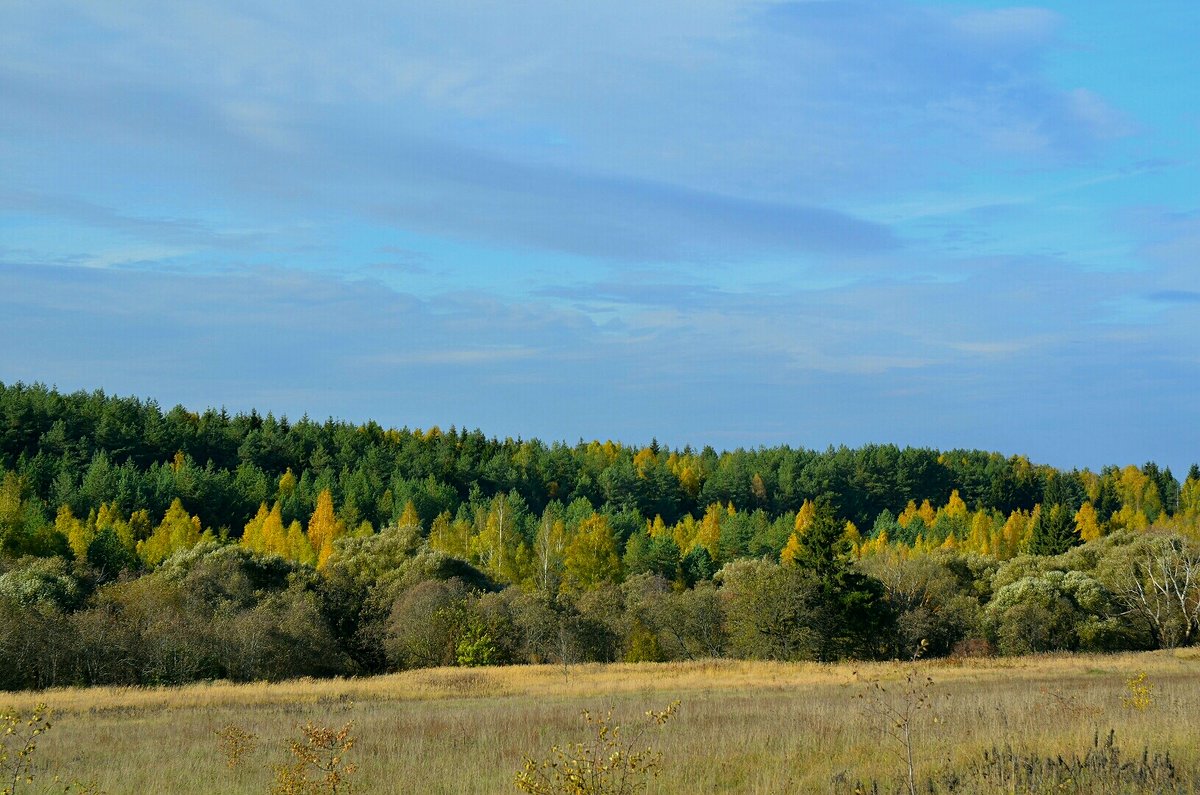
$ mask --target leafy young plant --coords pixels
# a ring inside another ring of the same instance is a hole
[[[257,749],[259,737],[238,726],[230,724],[215,732],[218,737],[218,746],[225,757],[227,767],[231,769],[237,768],[241,763],[244,757]]]
[[[864,700],[866,713],[878,719],[883,725],[884,731],[894,742],[893,750],[898,756],[904,766],[908,795],[916,795],[916,763],[914,751],[918,716],[921,712],[932,709],[931,688],[934,680],[919,670],[916,662],[929,644],[923,638],[898,685],[890,690],[878,679],[868,679],[866,691],[855,696]]]
[[[659,728],[672,717],[680,702],[675,701],[662,711],[646,711],[646,720],[627,733],[620,724],[613,723],[612,709],[600,716],[585,710],[582,714],[586,723],[594,732],[594,736],[585,741],[552,746],[549,757],[539,762],[527,757],[514,782],[517,789],[530,795],[631,795],[646,789],[648,776],[657,778],[661,769],[662,754],[642,742],[646,730]]]
[[[34,756],[40,739],[51,727],[49,708],[45,703],[38,703],[27,717],[17,710],[0,711],[0,795],[15,795],[34,783],[36,770]],[[83,795],[101,795],[102,791],[95,782],[75,781],[63,787],[63,793],[79,792]],[[55,775],[50,783],[57,785],[61,784],[60,778]]]
[[[1122,699],[1122,703],[1127,707],[1139,711],[1143,711],[1154,705],[1153,683],[1149,681],[1146,673],[1143,671],[1126,681],[1126,692]]]
[[[321,793],[332,795],[351,793],[353,789],[350,777],[355,773],[357,766],[346,761],[346,756],[355,744],[356,739],[351,733],[353,722],[347,723],[339,729],[315,725],[310,722],[301,728],[301,738],[290,743],[290,751],[295,760],[290,765],[274,765],[275,783],[271,789],[272,795],[317,795]]]
[[[3,776],[0,786],[0,795],[14,795],[21,789],[23,784],[32,784],[34,780],[34,756],[40,737],[51,728],[48,709],[45,703],[38,703],[28,717],[15,710],[0,711],[0,772]]]

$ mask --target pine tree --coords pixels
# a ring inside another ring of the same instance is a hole
[[[1043,509],[1032,524],[1031,537],[1028,550],[1031,554],[1048,556],[1061,554],[1080,541],[1075,531],[1074,516],[1068,507],[1060,503],[1055,503],[1047,509],[1043,505]]]
[[[823,499],[814,505],[811,523],[799,537],[798,549],[793,558],[795,564],[811,571],[823,582],[832,582],[848,569],[849,544],[845,537],[844,524],[838,522],[828,501]]]
[[[812,522],[800,538],[800,548],[794,556],[795,565],[813,576],[818,585],[823,604],[815,630],[821,637],[818,656],[822,659],[832,659],[849,654],[872,654],[884,627],[894,620],[885,600],[881,582],[853,570],[849,559],[850,545],[844,523],[837,520],[828,499],[822,498],[815,505]]]

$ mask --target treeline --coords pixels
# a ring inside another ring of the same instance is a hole
[[[365,673],[424,665],[739,656],[790,659],[908,656],[925,640],[930,654],[1159,647],[1195,642],[1200,610],[1196,542],[1200,526],[1200,469],[1194,466],[1182,483],[1157,465],[1066,472],[993,453],[872,446],[811,451],[784,447],[726,452],[593,442],[570,445],[485,437],[480,431],[385,429],[378,426],[160,408],[152,402],[18,385],[0,386],[0,654],[10,664],[0,675],[2,688],[70,683],[139,683]]]
[[[567,504],[582,499],[599,510],[636,512],[643,519],[660,516],[668,526],[717,504],[776,519],[825,494],[837,515],[866,530],[885,512],[897,517],[910,502],[944,506],[954,491],[971,510],[983,508],[1005,515],[1059,502],[1074,511],[1091,502],[1102,523],[1148,524],[1181,510],[1181,484],[1170,471],[1149,463],[1140,468],[1106,468],[1100,473],[1058,471],[1023,458],[978,451],[940,451],[881,445],[818,451],[781,447],[725,452],[667,449],[654,442],[643,448],[596,442],[573,444],[489,438],[479,431],[384,429],[375,423],[317,422],[211,410],[198,414],[178,406],[165,412],[153,401],[107,396],[102,392],[63,394],[39,385],[0,385],[0,467],[20,477],[23,498],[32,499],[26,522],[50,521],[64,504],[80,517],[108,502],[127,514],[142,508],[157,519],[176,498],[214,530],[224,528],[235,536],[263,502],[282,496],[283,521],[305,520],[315,508],[320,492],[329,488],[347,527],[367,522],[377,528],[396,522],[409,500],[426,526],[438,515],[502,494],[518,494],[531,514],[539,515],[552,500]],[[295,488],[281,495],[281,478],[290,470]],[[1193,466],[1186,480],[1200,480],[1200,468]]]

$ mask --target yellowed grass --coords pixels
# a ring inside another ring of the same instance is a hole
[[[651,793],[828,792],[832,781],[897,777],[902,770],[879,715],[855,697],[874,679],[895,692],[904,668],[886,664],[791,664],[717,660],[691,663],[434,669],[364,679],[291,681],[274,685],[213,683],[174,688],[61,689],[34,694],[0,694],[0,705],[26,709],[43,700],[54,710],[56,724],[37,753],[48,770],[97,782],[109,793],[266,792],[269,761],[283,762],[285,741],[306,721],[338,726],[353,719],[359,743],[355,750],[363,791],[377,793],[512,793],[512,776],[525,754],[539,756],[554,743],[583,737],[580,710],[614,707],[617,715],[631,717],[679,698],[681,711],[655,738],[665,755],[664,774]],[[1113,727],[1123,748],[1168,751],[1183,764],[1200,764],[1192,728],[1200,707],[1200,650],[1105,656],[1054,656],[918,663],[919,671],[931,677],[933,708],[918,719],[916,756],[922,771],[965,764],[993,745],[1027,746],[1048,754],[1080,750]],[[227,772],[217,750],[216,730],[232,722],[260,735],[264,744],[243,769]],[[1127,680],[1143,670],[1154,687],[1155,704],[1144,711],[1122,704]]]

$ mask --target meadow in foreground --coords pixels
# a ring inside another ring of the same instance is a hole
[[[38,777],[90,780],[107,793],[266,793],[274,780],[270,765],[287,761],[286,745],[306,722],[337,727],[353,721],[354,791],[374,793],[513,793],[513,776],[525,758],[543,756],[552,745],[585,737],[580,711],[613,709],[615,719],[632,721],[677,699],[682,703],[672,721],[646,737],[663,755],[661,776],[646,789],[652,793],[714,793],[853,792],[857,782],[878,783],[881,791],[908,791],[904,747],[888,734],[893,725],[870,694],[878,682],[892,705],[907,703],[905,676],[913,667],[893,664],[791,664],[721,660],[684,663],[434,669],[356,680],[299,680],[271,685],[201,684],[176,688],[68,689],[0,696],[0,705],[28,711],[39,701],[49,705],[55,723],[37,748]],[[1081,756],[1115,731],[1114,741],[1127,761],[1167,754],[1180,791],[1190,791],[1200,759],[1194,739],[1194,717],[1200,713],[1200,649],[1106,656],[1074,655],[917,662],[920,697],[929,704],[912,717],[912,751],[918,783],[953,781],[956,774],[992,765],[992,778],[1003,765],[1028,766],[1032,757]],[[259,736],[259,746],[231,771],[218,747],[217,731],[231,724]],[[1138,704],[1129,683],[1142,675],[1148,698]],[[1064,791],[1090,791],[1077,781]],[[1158,791],[1149,785],[1127,791]]]

